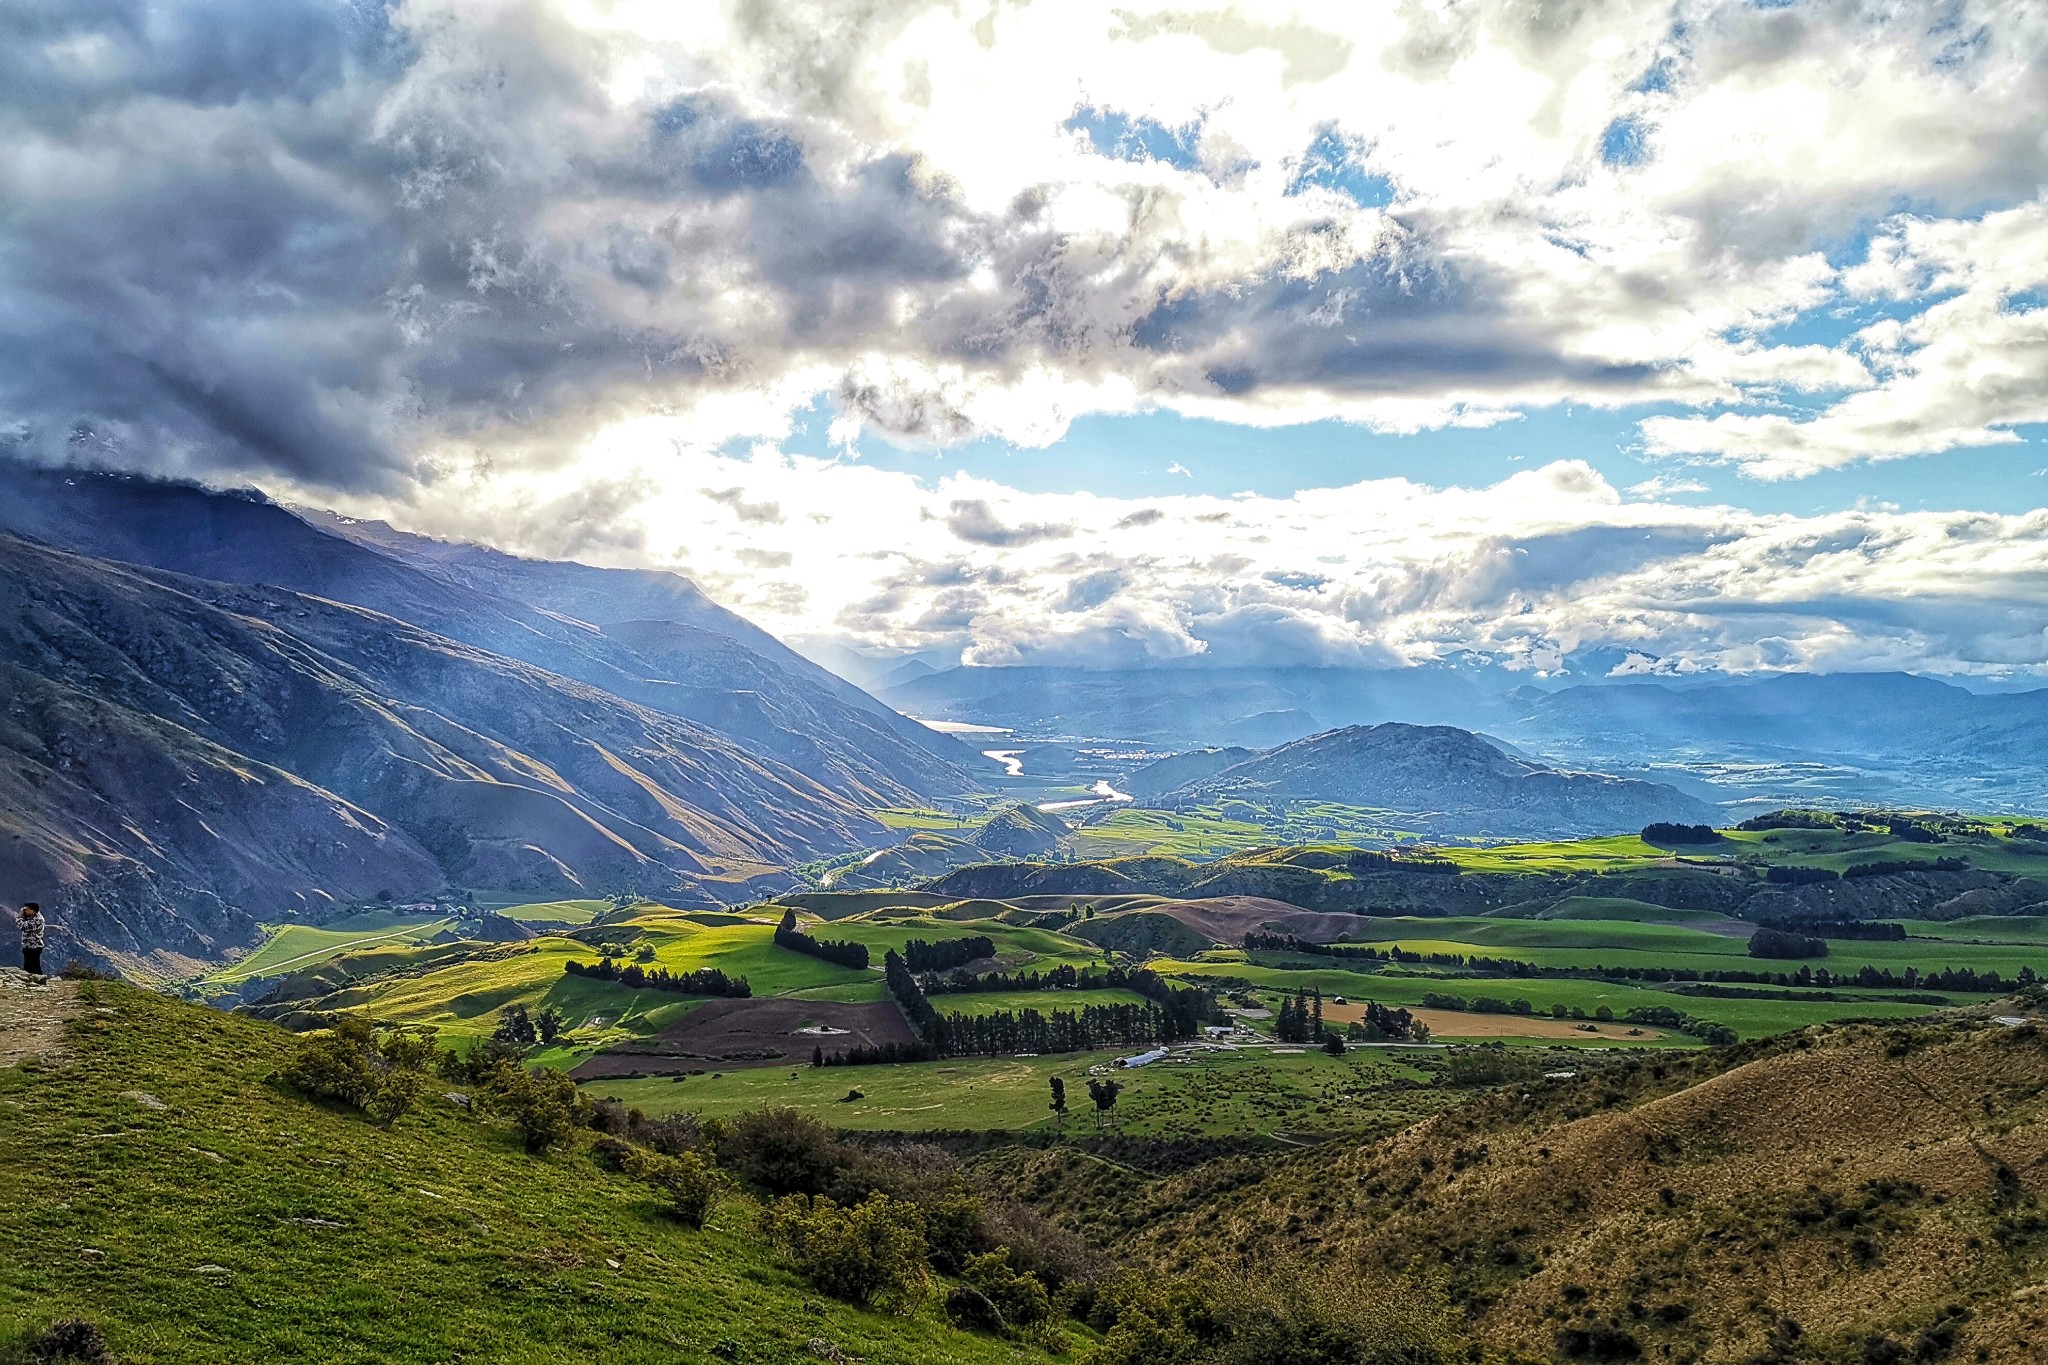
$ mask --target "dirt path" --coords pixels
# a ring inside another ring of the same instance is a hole
[[[0,969],[0,1067],[10,1067],[34,1056],[53,1062],[63,1057],[67,1026],[81,1009],[76,982],[51,977],[39,984],[18,969]]]

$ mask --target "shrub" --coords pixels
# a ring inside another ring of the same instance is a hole
[[[1654,844],[1679,845],[1705,845],[1719,842],[1721,836],[1710,825],[1655,822],[1642,828],[1640,837],[1646,842]]]
[[[720,1157],[742,1180],[773,1196],[822,1194],[831,1188],[841,1169],[855,1164],[859,1154],[837,1139],[823,1123],[788,1106],[749,1112],[735,1121],[720,1148]]]
[[[922,1219],[915,1206],[876,1192],[856,1206],[842,1206],[827,1197],[788,1196],[766,1207],[762,1214],[762,1229],[769,1242],[787,1253],[807,1280],[823,1292],[856,1304],[907,1306],[923,1293],[929,1277]]]
[[[24,1365],[118,1365],[118,1360],[95,1325],[79,1319],[59,1319],[40,1332],[21,1341],[14,1350],[0,1343],[0,1362],[10,1365],[20,1361]]]
[[[531,1070],[518,1066],[500,1066],[483,1081],[483,1095],[487,1108],[513,1122],[528,1153],[539,1154],[567,1141],[588,1119],[594,1107],[566,1076],[556,1072]]]
[[[702,1228],[722,1191],[723,1179],[713,1164],[694,1151],[672,1156],[635,1148],[624,1158],[624,1170],[629,1176],[655,1186],[668,1196],[677,1219],[692,1229]]]
[[[1052,1301],[1043,1283],[1034,1275],[1019,1272],[1011,1266],[1007,1249],[999,1248],[994,1251],[970,1258],[961,1269],[960,1278],[982,1294],[999,1312],[1002,1322],[1012,1329],[1033,1327],[1052,1315]]]
[[[436,1063],[442,1054],[430,1036],[394,1032],[380,1042],[368,1023],[350,1016],[339,1016],[329,1033],[303,1038],[276,1078],[306,1096],[335,1101],[365,1112],[387,1127],[411,1108],[426,1088],[424,1069]]]

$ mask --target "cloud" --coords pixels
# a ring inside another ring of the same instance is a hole
[[[1020,547],[1048,540],[1062,539],[1073,535],[1072,525],[1034,523],[1011,526],[1003,524],[984,499],[965,499],[952,502],[944,521],[950,531],[959,539],[978,545],[998,547]]]
[[[1176,461],[1168,466],[1165,472],[1170,476],[1177,475],[1192,478],[1192,472],[1184,465]]]
[[[643,454],[644,468],[669,471],[665,484],[628,461],[616,476],[643,499],[612,506],[613,536],[589,557],[620,565],[678,567],[773,632],[892,651],[932,651],[983,664],[1358,667],[1474,656],[1519,671],[1604,674],[1637,652],[1667,672],[1883,668],[2048,679],[2048,511],[2006,515],[1861,507],[1800,517],[1618,490],[1582,461],[1556,461],[1470,488],[1388,477],[1284,496],[1114,498],[1095,494],[1029,492],[956,473],[927,486],[908,473],[762,448],[746,456]],[[347,509],[439,535],[481,523],[506,527],[497,543],[528,553],[550,553],[554,505],[575,506],[581,488],[536,473],[452,475],[423,500],[359,495]],[[784,507],[783,522],[744,525],[694,490],[708,486]],[[932,537],[936,525],[957,519],[979,535]]]
[[[0,239],[0,431],[39,458],[289,478],[313,487],[407,492],[476,457],[557,468],[613,423],[673,415],[700,448],[764,434],[822,396],[843,440],[865,430],[940,445],[986,435],[1043,446],[1082,414],[1164,408],[1263,426],[1334,417],[1390,432],[1491,423],[1558,402],[1674,405],[1644,429],[1652,450],[1705,453],[1766,475],[1996,442],[2034,410],[2038,319],[1943,253],[2048,183],[2042,12],[2024,0],[1958,0],[1952,23],[1851,4],[1705,7],[1676,24],[1662,0],[1533,9],[1520,3],[1170,12],[1083,4],[843,6],[802,0],[673,11],[562,0],[27,2],[0,16],[0,171],[10,195]],[[1910,292],[1900,345],[1772,344],[1771,330],[1890,284],[1955,278],[1961,299]],[[1172,154],[1106,155],[1069,124],[1086,110],[1105,128],[1172,130]],[[1917,206],[1846,273],[1826,253],[1903,202]],[[1810,419],[1772,407],[1783,394],[1850,392]],[[2007,223],[2014,244],[2040,241],[2032,218]]]

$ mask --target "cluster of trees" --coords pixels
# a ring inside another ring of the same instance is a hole
[[[890,1042],[881,1044],[861,1044],[829,1054],[820,1046],[814,1048],[811,1065],[817,1067],[875,1065],[934,1060],[936,1055],[928,1044],[921,1042]]]
[[[1813,934],[1828,939],[1875,941],[1904,941],[1908,936],[1902,923],[1881,921],[1826,920],[1806,922],[1775,918],[1765,918],[1757,922],[1765,928],[1789,932]]]
[[[733,998],[750,998],[752,994],[750,983],[746,977],[731,977],[714,967],[679,973],[663,968],[646,968],[636,963],[621,965],[608,955],[593,966],[572,960],[565,964],[564,974],[615,982],[632,988],[656,990],[691,995]]]
[[[939,1014],[927,1040],[936,1055],[946,1057],[1084,1051],[1115,1047],[1139,1047],[1184,1040],[1195,1035],[1196,1028],[1180,1026],[1173,1013],[1151,1002],[1144,1004],[1087,1005],[1078,1010],[1040,1010],[999,1011],[981,1015]]]
[[[1738,830],[1752,832],[1791,829],[1827,830],[1841,828],[1841,819],[1832,812],[1792,810],[1781,810],[1763,814],[1745,819],[1736,826]]]
[[[1840,880],[1840,874],[1830,868],[1786,865],[1772,865],[1765,870],[1765,880],[1773,884],[1784,885],[1802,885],[1828,883]]]
[[[1383,1005],[1377,1002],[1366,1002],[1365,1018],[1348,1025],[1347,1034],[1357,1040],[1371,1042],[1427,1042],[1430,1036],[1429,1029],[1406,1009]]]
[[[1325,1035],[1322,1013],[1322,999],[1319,991],[1312,991],[1302,995],[1294,995],[1284,998],[1275,1018],[1276,1039],[1283,1043],[1298,1043],[1321,1042]]]
[[[1731,1045],[1738,1041],[1738,1035],[1730,1028],[1717,1022],[1696,1017],[1667,1006],[1644,1006],[1630,1009],[1624,1017],[1624,1021],[1634,1024],[1667,1028],[1694,1036],[1712,1045],[1721,1046]]]
[[[913,938],[905,943],[903,953],[910,970],[919,973],[945,972],[962,967],[970,962],[995,956],[995,942],[986,935],[975,935],[970,937],[933,942]]]
[[[1751,958],[1796,959],[1825,957],[1829,951],[1828,942],[1823,938],[1766,927],[1760,927],[1752,934],[1747,946],[1747,953]]]
[[[822,940],[802,932],[797,926],[796,911],[787,909],[773,936],[777,945],[856,970],[866,970],[869,964],[869,950],[865,945],[850,941]]]
[[[515,1003],[504,1008],[492,1036],[495,1042],[518,1048],[553,1044],[566,1030],[566,1021],[559,1011],[550,1006],[545,1008],[536,1016],[532,1016],[524,1005]]]
[[[1704,845],[1719,842],[1721,837],[1712,826],[1703,824],[1684,824],[1664,822],[1653,822],[1642,829],[1640,837],[1646,842],[1654,844],[1693,845]]]
[[[1454,862],[1442,858],[1410,857],[1369,850],[1359,850],[1351,853],[1346,860],[1346,869],[1355,875],[1384,870],[1410,871],[1441,875],[1460,875],[1463,869]]]

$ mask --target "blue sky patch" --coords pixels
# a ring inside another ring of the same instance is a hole
[[[1199,169],[1201,162],[1198,149],[1203,121],[1199,118],[1174,129],[1149,118],[1135,117],[1120,111],[1092,106],[1081,106],[1061,125],[1068,130],[1085,132],[1096,154],[1129,162],[1156,161],[1187,170]]]

